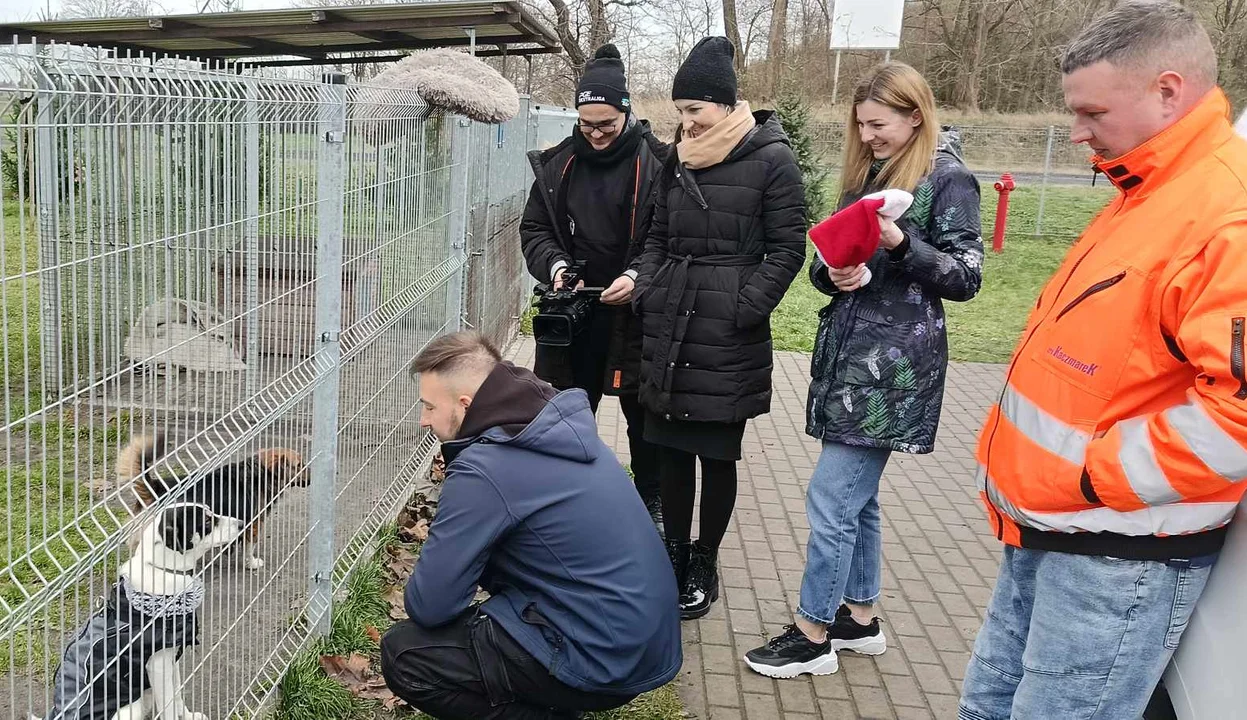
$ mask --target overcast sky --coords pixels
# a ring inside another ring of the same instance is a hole
[[[8,22],[24,20],[38,20],[40,11],[49,8],[54,13],[59,10],[61,0],[0,0],[0,22]],[[159,0],[158,4],[169,14],[180,14],[197,12],[195,0]],[[257,9],[294,7],[294,0],[243,0],[244,9],[252,10]]]

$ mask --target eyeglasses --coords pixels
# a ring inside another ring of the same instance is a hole
[[[618,120],[614,120],[603,123],[578,123],[577,126],[584,134],[589,135],[596,132],[604,136],[609,135],[616,131]]]

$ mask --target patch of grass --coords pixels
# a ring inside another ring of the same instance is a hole
[[[379,648],[366,631],[370,627],[379,631],[390,626],[389,605],[384,596],[385,574],[383,565],[385,556],[384,548],[368,561],[361,564],[348,579],[345,596],[335,606],[334,616],[331,622],[331,631],[323,649],[324,653],[340,655],[358,653],[375,657]],[[392,530],[389,537],[394,537]]]
[[[530,305],[525,308],[520,319],[520,332],[523,336],[530,337],[533,335],[533,327],[532,329],[533,318],[537,313],[537,309]]]
[[[24,456],[24,442],[31,442],[31,455],[44,454],[41,458],[24,464],[13,463],[0,469],[0,506],[8,511],[0,527],[0,550],[15,561],[0,583],[0,600],[10,608],[21,606],[25,598],[73,567],[76,559],[119,531],[126,517],[123,509],[91,506],[99,500],[83,486],[79,465],[101,468],[111,467],[111,449],[123,440],[130,425],[128,413],[121,413],[103,426],[66,414],[62,417],[32,424],[12,433],[10,440]],[[44,630],[65,630],[58,619],[72,618],[93,599],[88,580],[58,598],[10,641],[0,644],[0,666],[38,669],[61,649],[28,642],[24,638],[45,637]],[[101,563],[116,563],[112,555]],[[57,536],[35,551],[50,536]]]
[[[1020,337],[1027,318],[1042,288],[1070,249],[1068,241],[1023,236],[1016,238],[1007,238],[1004,253],[987,252],[983,272],[983,285],[976,299],[965,303],[948,302],[944,304],[948,323],[950,358],[957,361],[997,363],[1007,362]]]
[[[672,683],[637,698],[627,705],[612,711],[586,714],[586,720],[681,720],[686,717],[674,683]]]
[[[320,666],[318,653],[307,652],[299,655],[285,674],[280,684],[281,700],[272,717],[276,720],[321,720],[330,718],[347,720],[357,718],[362,719],[371,717],[371,709],[362,701],[353,696],[349,690],[326,675]]]
[[[3,346],[0,351],[4,353],[5,386],[11,394],[19,392],[26,377],[37,387],[40,374],[40,323],[39,282],[37,276],[20,277],[25,272],[37,270],[39,266],[38,245],[33,206],[22,206],[15,201],[7,200],[3,204],[3,226],[0,230],[3,246],[0,250],[3,255]]]
[[[274,720],[323,720],[328,719],[355,720],[376,717],[377,703],[355,697],[350,690],[327,675],[319,664],[322,655],[346,655],[357,653],[369,657],[375,664],[379,657],[379,645],[369,636],[368,627],[383,632],[391,623],[388,614],[388,604],[384,597],[385,575],[384,564],[388,543],[397,540],[392,525],[382,528],[380,549],[359,565],[348,580],[345,593],[334,603],[330,633],[296,658],[280,682],[280,701],[273,715]]]
[[[809,278],[809,267],[814,255],[813,246],[807,243],[807,256],[806,261],[781,302],[772,314],[770,319],[774,349],[778,351],[788,351],[811,352],[818,323],[818,311],[828,303],[829,298],[815,289]]]
[[[1071,242],[1113,195],[1112,187],[1048,187],[1045,204],[1043,236],[1034,236],[1041,189],[1034,187],[1021,187],[1012,194],[1004,251],[998,255],[990,250],[997,195],[989,186],[984,188],[982,202],[984,244],[987,250],[983,272],[984,284],[977,298],[967,303],[946,302],[952,361],[1007,362],[1039,292],[1069,250]],[[811,352],[818,321],[817,313],[830,299],[815,290],[808,279],[808,262],[771,318],[776,350]]]

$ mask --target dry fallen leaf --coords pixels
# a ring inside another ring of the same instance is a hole
[[[372,670],[369,659],[357,653],[353,653],[348,656],[339,656],[325,655],[320,658],[320,664],[328,676],[346,688],[356,697],[380,701],[387,709],[393,709],[403,703],[388,688],[383,677]],[[369,634],[377,633],[375,628],[368,627]]]
[[[390,618],[394,620],[403,620],[407,619],[404,596],[402,588],[396,587],[391,587],[386,594],[385,599],[390,603]]]
[[[367,682],[372,673],[368,657],[353,652],[350,656],[326,655],[320,657],[320,665],[327,675],[349,689],[352,689]]]
[[[415,562],[417,557],[417,553],[413,551],[412,547],[408,545],[395,543],[397,544],[390,545],[387,551],[392,561],[392,564],[404,565],[410,568]]]
[[[398,534],[401,540],[408,542],[425,542],[428,538],[429,525],[431,521],[427,516],[411,514],[405,511],[399,516],[398,527]]]
[[[379,631],[374,627],[370,625],[365,625],[365,632],[373,642],[379,644],[381,640],[381,636]]]
[[[409,505],[403,507],[400,511],[396,519],[397,529],[397,533],[401,539],[407,541],[411,540],[410,532],[414,527],[418,518],[412,509]]]
[[[442,483],[445,479],[445,470],[446,464],[444,458],[440,452],[434,458],[430,474],[432,479],[436,483]]]
[[[389,553],[392,560],[386,566],[389,571],[392,583],[402,585],[411,574],[416,560],[416,555],[404,546],[396,545],[390,548]]]

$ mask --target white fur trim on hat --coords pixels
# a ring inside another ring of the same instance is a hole
[[[913,200],[912,194],[903,190],[895,189],[888,189],[865,196],[861,199],[884,199],[884,204],[876,213],[883,218],[894,222],[904,215],[912,204]]]

